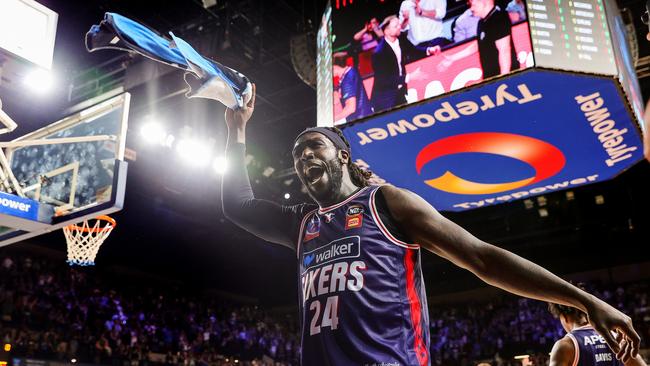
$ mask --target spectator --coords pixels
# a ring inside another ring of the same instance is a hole
[[[379,23],[377,19],[373,17],[353,36],[353,40],[360,46],[360,50],[363,51],[374,49],[383,36],[383,32],[379,26]]]
[[[456,43],[475,37],[477,30],[478,22],[480,18],[474,15],[471,9],[471,0],[467,1],[469,8],[455,19],[452,26],[453,41]]]
[[[447,0],[404,0],[401,4],[399,14],[400,18],[401,30],[407,32],[407,38],[413,46],[427,47],[440,46],[450,43],[450,41],[442,36],[443,28],[443,19],[446,13]]]
[[[339,79],[340,101],[343,109],[339,117],[344,120],[336,123],[349,122],[370,115],[372,111],[369,100],[360,75],[356,67],[347,64],[348,55],[344,52],[338,52],[333,55],[333,75]]]
[[[374,72],[374,81],[372,91],[372,105],[375,112],[383,111],[406,103],[407,83],[411,80],[415,80],[427,77],[419,68],[409,74],[406,73],[406,63],[412,61],[411,58],[418,54],[424,56],[430,53],[433,47],[426,48],[415,47],[406,40],[400,39],[400,20],[394,15],[386,18],[380,25],[385,37],[380,42],[372,56],[372,64]]]
[[[506,10],[513,24],[526,20],[526,11],[525,4],[523,0],[512,0],[507,4]]]
[[[478,52],[479,54],[484,79],[491,77],[508,73],[514,69],[519,68],[519,63],[517,59],[512,37],[511,28],[511,23],[506,13],[497,6],[493,0],[473,0],[471,3],[471,9],[474,15],[480,18],[477,28],[477,41],[461,51],[448,56],[439,64],[439,71],[444,71],[453,63],[459,60],[472,55]]]

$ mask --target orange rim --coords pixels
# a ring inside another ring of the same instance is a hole
[[[76,224],[68,225],[66,228],[70,230],[73,230],[85,232],[92,232],[97,233],[104,232],[108,230],[112,230],[116,225],[116,221],[112,218],[106,215],[101,215],[95,218],[96,220],[105,221],[110,224],[108,227],[99,227],[101,228],[89,227],[88,228],[77,226]]]

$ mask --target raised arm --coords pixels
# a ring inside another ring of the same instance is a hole
[[[625,361],[638,354],[640,339],[634,329],[630,318],[594,296],[581,290],[556,276],[545,269],[515,254],[480,240],[441,215],[430,205],[420,197],[410,192],[390,186],[383,186],[382,189],[392,216],[408,235],[422,247],[437,254],[470,271],[487,283],[518,295],[539,300],[572,306],[582,310],[588,315],[590,323],[605,339],[614,352]],[[617,332],[620,336],[618,341],[609,331]]]
[[[245,162],[245,131],[247,123],[253,113],[255,100],[255,86],[253,86],[253,96],[247,105],[237,110],[226,109],[225,118],[228,129],[228,138],[226,152],[226,158],[229,164],[229,171],[222,177],[222,204],[224,215],[234,223],[262,239],[294,249],[299,221],[304,205],[282,206],[270,201],[255,198],[249,180]]]

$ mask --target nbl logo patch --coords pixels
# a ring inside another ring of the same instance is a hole
[[[356,228],[361,228],[363,221],[363,214],[364,210],[363,206],[359,205],[353,205],[348,208],[346,214],[346,221],[345,230]]]

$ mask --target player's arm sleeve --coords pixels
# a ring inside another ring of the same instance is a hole
[[[235,143],[228,146],[226,153],[226,157],[229,164],[229,171],[223,175],[221,194],[223,212],[226,218],[253,234],[267,241],[295,249],[299,227],[299,221],[304,213],[305,205],[283,206],[267,200],[255,198],[249,179],[245,163],[245,144]]]

